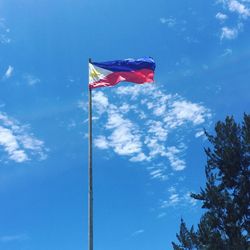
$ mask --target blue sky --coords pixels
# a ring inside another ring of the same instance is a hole
[[[0,199],[0,248],[7,250],[74,250],[87,249],[87,104],[88,58],[98,61],[152,56],[156,62],[155,83],[138,86],[131,83],[123,83],[111,88],[101,88],[93,91],[94,183],[94,244],[96,250],[170,250],[182,216],[189,225],[197,223],[202,212],[199,204],[190,198],[189,193],[198,191],[204,184],[204,167],[206,159],[202,148],[209,145],[202,132],[204,128],[212,133],[215,122],[224,119],[226,115],[233,115],[240,122],[244,111],[249,113],[250,43],[250,0],[180,1],[145,1],[55,0],[0,0]]]

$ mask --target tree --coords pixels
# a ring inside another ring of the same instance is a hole
[[[181,219],[180,231],[177,235],[178,243],[171,242],[175,250],[189,250],[194,249],[203,250],[250,250],[250,115],[244,115],[242,124],[237,124],[233,117],[227,117],[224,122],[218,122],[215,127],[215,135],[211,135],[206,132],[205,133],[212,147],[205,148],[205,153],[207,157],[207,163],[205,167],[206,181],[206,187],[201,189],[199,194],[191,194],[191,197],[202,202],[202,208],[206,210],[201,218],[196,231],[195,231],[192,225],[191,230],[187,229],[185,222]]]

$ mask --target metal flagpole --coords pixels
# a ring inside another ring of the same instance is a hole
[[[89,180],[88,201],[88,219],[89,233],[88,231],[89,239],[89,250],[93,250],[93,181],[92,162],[92,93],[90,87],[89,90],[89,112],[88,116],[89,124],[89,143],[88,148],[89,146],[88,159],[88,176]],[[89,64],[91,61],[91,59],[89,59]]]

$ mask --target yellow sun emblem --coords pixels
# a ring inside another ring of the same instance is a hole
[[[100,78],[100,77],[102,74],[98,71],[96,70],[94,66],[90,64],[90,70],[89,75],[90,79],[95,79],[95,80]]]

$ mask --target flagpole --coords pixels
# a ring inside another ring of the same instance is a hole
[[[89,238],[89,250],[93,250],[93,180],[92,161],[92,91],[89,87],[89,112],[88,116],[89,126],[89,143],[88,148],[89,146],[88,159],[88,179],[89,177],[88,184],[89,184],[88,191],[88,222],[89,230],[88,234]],[[89,64],[91,61],[91,59],[89,59]]]

